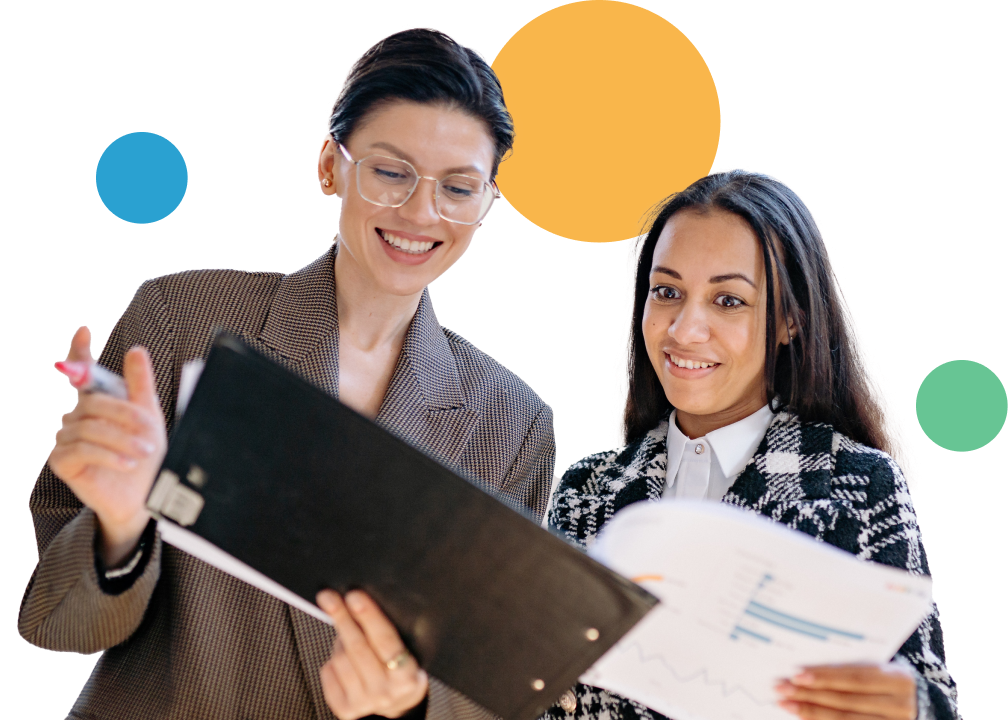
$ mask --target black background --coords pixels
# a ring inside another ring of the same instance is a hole
[[[95,355],[141,280],[178,269],[218,266],[291,271],[324,252],[336,231],[339,202],[320,194],[313,162],[324,105],[348,57],[402,22],[442,25],[494,54],[525,22],[553,5],[528,10],[489,7],[443,14],[375,12],[376,19],[336,8],[287,22],[286,18],[208,20],[173,31],[147,25],[84,38],[74,31],[38,52],[56,56],[59,72],[20,86],[15,122],[21,126],[25,179],[7,213],[30,212],[30,219],[8,239],[13,251],[10,345],[29,348],[16,369],[19,402],[9,483],[14,501],[16,587],[9,593],[11,615],[36,559],[26,498],[64,411],[73,407],[73,392],[50,366],[64,356],[74,328],[87,323],[95,333]],[[664,16],[688,36],[706,58],[718,88],[723,118],[717,163],[753,164],[786,176],[821,204],[858,298],[869,337],[910,418],[923,462],[924,489],[914,497],[933,575],[952,671],[970,699],[982,670],[968,651],[982,618],[969,611],[986,582],[969,571],[987,515],[976,506],[1002,471],[991,467],[1006,448],[1004,436],[978,452],[953,455],[924,438],[914,416],[915,391],[928,371],[946,359],[976,359],[1006,377],[1001,356],[1003,228],[991,206],[986,173],[993,162],[993,122],[976,75],[984,72],[982,29],[968,18],[811,15],[787,9],[731,15],[723,7],[687,12],[641,3]],[[623,244],[593,245],[556,238],[524,220],[504,201],[498,202],[465,258],[430,287],[438,318],[524,377],[556,411],[557,471],[609,444],[610,381],[621,298]],[[162,134],[179,147],[190,172],[185,199],[173,215],[154,225],[128,225],[105,211],[95,191],[94,166],[103,149],[118,136],[138,129]],[[36,688],[34,712],[41,718],[66,714],[96,657],[45,652],[23,642],[11,630],[8,653],[19,689]],[[599,192],[599,212],[605,212],[604,184],[586,183],[585,193]]]

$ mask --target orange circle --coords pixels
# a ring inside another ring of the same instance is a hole
[[[638,235],[648,210],[658,201],[710,172],[720,133],[720,111],[715,85],[703,58],[689,40],[666,19],[636,6],[619,2],[590,0],[561,6],[530,21],[509,40],[493,63],[516,126],[514,152],[500,167],[497,184],[510,203],[536,225],[565,238],[595,242],[617,241]]]

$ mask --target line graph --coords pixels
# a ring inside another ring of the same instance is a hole
[[[758,706],[770,706],[776,703],[775,699],[766,700],[758,698],[751,693],[740,683],[733,683],[711,677],[711,673],[705,666],[686,673],[679,673],[662,652],[647,652],[638,641],[624,644],[620,649],[620,654],[635,654],[642,665],[657,663],[663,666],[665,671],[680,683],[689,684],[699,680],[707,687],[718,689],[722,697],[727,698],[743,696],[749,701]]]

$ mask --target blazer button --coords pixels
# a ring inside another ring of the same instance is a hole
[[[567,714],[573,714],[577,708],[577,700],[575,695],[572,690],[567,690],[561,697],[558,704]]]

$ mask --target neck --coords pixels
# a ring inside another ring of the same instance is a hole
[[[691,440],[704,436],[713,431],[732,424],[748,417],[762,408],[766,404],[766,400],[762,398],[756,398],[749,401],[715,413],[702,415],[688,413],[680,409],[676,409],[676,423],[680,430]]]
[[[404,296],[390,294],[378,288],[372,279],[367,276],[344,245],[337,254],[335,260],[336,299],[340,342],[341,346],[347,343],[368,353],[382,347],[395,347],[397,356],[410,324],[417,310],[423,291]]]

